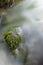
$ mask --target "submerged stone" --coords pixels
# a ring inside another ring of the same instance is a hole
[[[14,51],[14,49],[15,51],[24,40],[24,36],[17,31],[16,32],[16,27],[13,31],[11,30],[12,31],[8,31],[4,34],[4,38],[7,44],[11,51],[12,52],[16,53]],[[17,29],[19,29],[18,27]]]

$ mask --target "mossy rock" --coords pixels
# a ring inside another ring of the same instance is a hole
[[[0,8],[7,8],[11,6],[14,2],[14,0],[0,0]]]
[[[13,4],[17,4],[22,1],[24,0],[0,0],[0,8],[8,8]]]
[[[10,49],[11,50],[13,51],[14,50],[19,47],[19,46],[24,40],[24,35],[19,35],[17,31],[16,33],[16,27],[15,29],[10,31],[9,29],[4,35],[4,38],[6,42]]]

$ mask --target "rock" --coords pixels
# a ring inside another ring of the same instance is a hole
[[[12,53],[12,51],[17,49],[19,46],[24,40],[24,36],[23,35],[19,35],[17,31],[16,32],[16,28],[14,29],[15,31],[8,31],[4,34],[4,38],[8,46],[11,51]]]

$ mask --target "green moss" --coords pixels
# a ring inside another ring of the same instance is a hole
[[[20,2],[24,0],[14,0],[15,4],[16,4]]]
[[[6,42],[11,50],[16,50],[14,49],[18,48],[19,44],[23,42],[24,38],[24,36],[22,35],[20,35],[16,33],[16,35],[13,34],[16,32],[12,33],[14,31],[8,31],[4,34],[4,38]]]

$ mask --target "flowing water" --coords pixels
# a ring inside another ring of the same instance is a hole
[[[23,65],[23,64],[23,62],[19,59],[15,58],[11,55],[9,54],[11,53],[7,52],[5,44],[3,40],[2,40],[4,32],[11,26],[11,27],[14,26],[20,26],[25,37],[25,41],[24,45],[25,43],[28,48],[30,52],[30,56],[31,54],[32,56],[34,59],[33,58],[34,64],[30,64],[32,65],[43,65],[43,0],[26,0],[22,2],[11,8],[6,11],[8,12],[2,12],[0,15],[0,65]],[[28,64],[24,64],[25,65],[30,65]],[[28,59],[27,62],[29,62]]]

